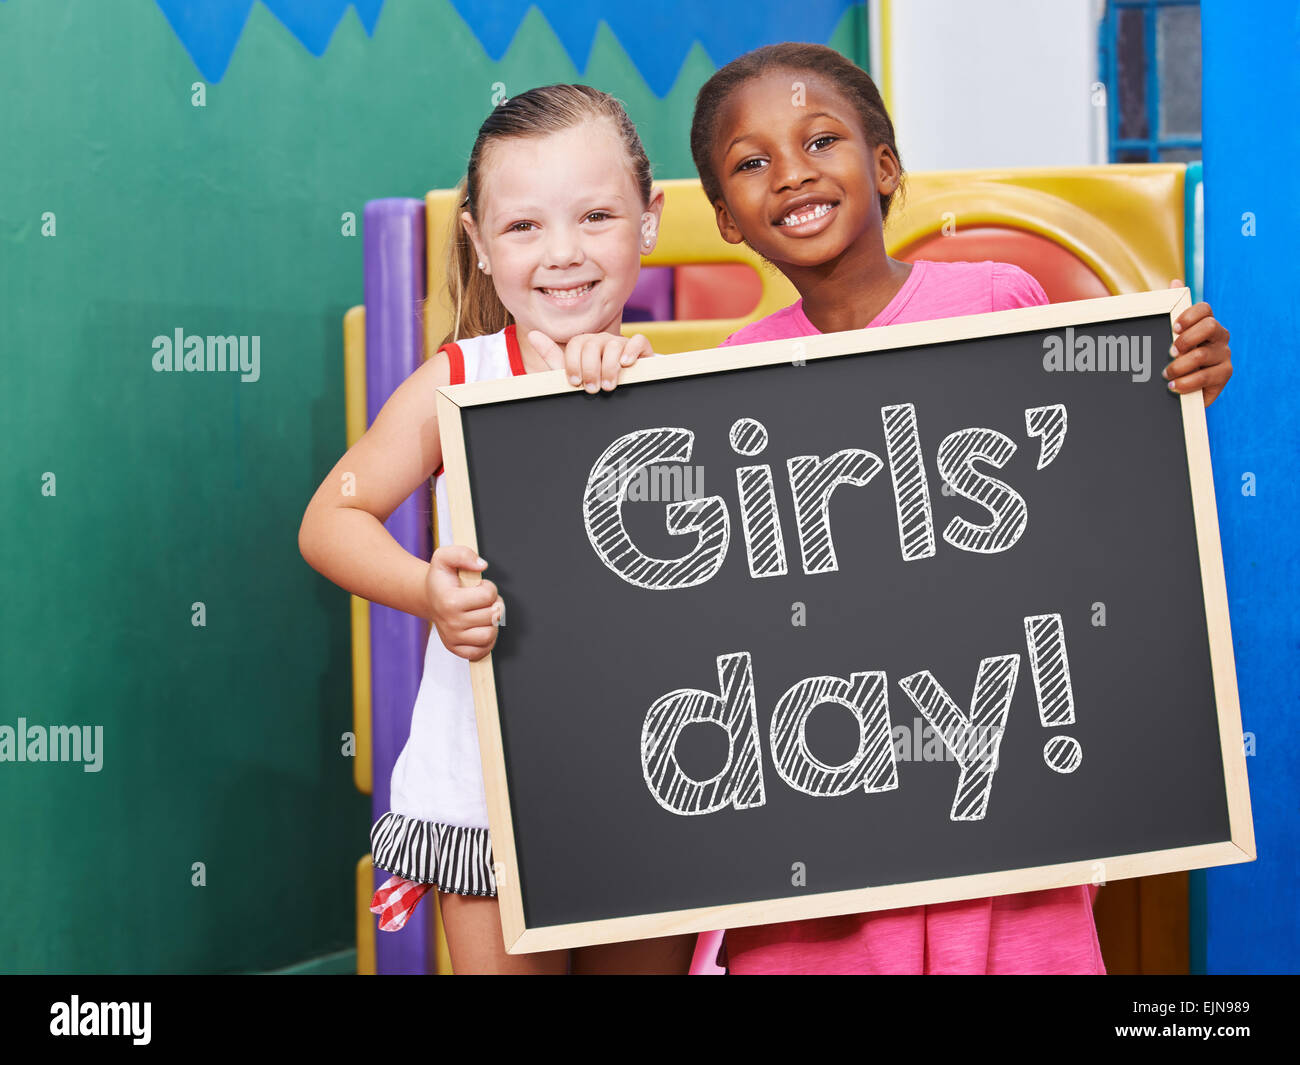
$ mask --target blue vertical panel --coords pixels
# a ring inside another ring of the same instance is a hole
[[[1193,302],[1201,302],[1204,291],[1204,204],[1203,165],[1200,161],[1188,164],[1184,181],[1184,204],[1185,230],[1183,279],[1190,289]],[[1189,913],[1189,971],[1194,974],[1204,974],[1206,970],[1206,873],[1202,869],[1189,872],[1188,889]]]
[[[1300,422],[1296,405],[1300,387],[1300,360],[1296,359],[1297,313],[1295,258],[1300,249],[1300,145],[1291,111],[1300,94],[1300,4],[1295,0],[1206,0],[1202,7],[1206,297],[1231,333],[1235,372],[1229,388],[1208,412],[1217,495],[1245,731],[1253,733],[1256,753],[1247,759],[1259,857],[1257,862],[1212,870],[1205,875],[1205,966],[1210,973],[1300,972],[1300,762],[1294,755],[1294,738],[1300,717],[1300,625],[1296,463],[1300,453]],[[1253,475],[1255,495],[1246,494],[1248,475]]]

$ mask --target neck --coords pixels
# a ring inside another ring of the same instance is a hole
[[[865,328],[884,309],[902,287],[912,268],[911,264],[893,260],[886,254],[882,240],[868,241],[856,242],[834,260],[812,267],[778,264],[782,272],[795,286],[803,300],[803,311],[813,325],[823,333]]]

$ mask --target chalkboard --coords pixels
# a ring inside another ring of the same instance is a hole
[[[494,653],[471,667],[507,950],[528,951],[1008,893],[1252,860],[1254,844],[1202,396],[1171,397],[1162,377],[1175,318],[1190,302],[1182,289],[644,359],[613,393],[583,394],[550,373],[442,389],[439,410],[455,541],[478,549],[507,606]]]

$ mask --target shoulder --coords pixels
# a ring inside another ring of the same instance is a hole
[[[1050,302],[1042,287],[1035,278],[1021,267],[1011,264],[995,262],[990,264],[992,268],[991,274],[993,294],[994,310],[1016,307],[1044,305]]]
[[[452,368],[452,360],[445,345],[428,357],[406,380],[411,381],[418,381],[425,384],[430,384],[435,388],[454,383]]]
[[[719,346],[729,346],[802,336],[807,334],[807,329],[803,327],[802,321],[801,300],[745,326],[728,336]]]
[[[969,262],[918,261],[917,266],[924,266],[925,273],[922,283],[925,291],[921,303],[940,305],[928,308],[927,317],[970,314],[1045,304],[1050,302],[1038,282],[1021,267],[1008,263],[991,261]]]
[[[511,360],[506,339],[506,330],[495,333],[465,338],[444,344],[439,352],[449,360],[452,385],[494,377],[511,376]]]

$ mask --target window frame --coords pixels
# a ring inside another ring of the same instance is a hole
[[[1145,152],[1146,162],[1161,162],[1161,151],[1177,149],[1202,151],[1202,136],[1160,137],[1160,83],[1157,56],[1157,17],[1161,8],[1201,7],[1200,0],[1106,0],[1106,5],[1099,29],[1099,64],[1107,99],[1108,158],[1111,163],[1119,162],[1118,156],[1122,153]],[[1119,14],[1124,11],[1142,11],[1145,60],[1145,106],[1149,135],[1145,138],[1119,138],[1120,112],[1118,70],[1118,32]]]

